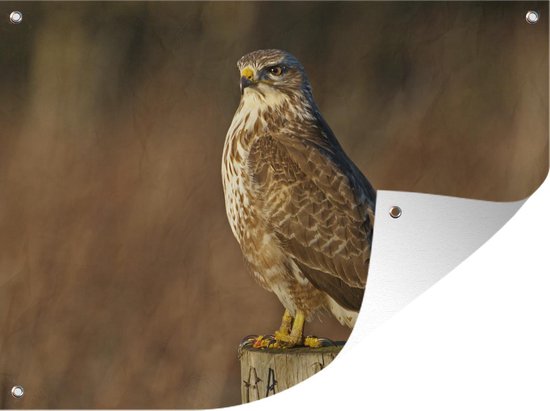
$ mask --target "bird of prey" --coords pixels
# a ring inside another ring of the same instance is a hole
[[[370,258],[376,194],[370,183],[346,154],[320,113],[313,97],[311,87],[302,64],[289,52],[273,49],[254,51],[243,56],[237,63],[240,74],[240,103],[227,133],[223,151],[222,176],[227,216],[233,233],[239,244],[247,264],[260,284],[276,294],[285,309],[281,326],[274,334],[276,346],[291,347],[297,345],[319,346],[319,339],[303,337],[304,322],[310,320],[317,311],[331,312],[343,326],[353,327],[363,298]]]

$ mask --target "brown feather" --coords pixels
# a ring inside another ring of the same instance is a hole
[[[250,172],[254,176],[255,190],[264,200],[262,205],[266,220],[282,243],[285,250],[300,266],[305,265],[316,273],[322,273],[339,279],[349,287],[364,288],[366,283],[370,250],[372,199],[361,192],[355,193],[352,183],[339,164],[319,151],[319,147],[311,143],[313,137],[309,135],[309,142],[304,145],[299,136],[278,135],[261,137],[253,143],[249,155]],[[334,298],[335,292],[330,281],[311,281]],[[285,196],[283,207],[272,208],[272,199],[281,195]],[[304,199],[309,203],[314,202],[319,211],[315,214],[311,212],[311,208],[301,206]],[[312,228],[317,240],[311,241]],[[292,216],[292,218],[281,218],[281,215]],[[360,202],[361,194],[364,200]]]
[[[315,105],[307,77],[301,64],[289,53],[278,50],[259,50],[243,57],[238,64],[240,70],[248,67],[256,73],[255,85],[245,90],[225,141],[222,165],[222,173],[227,215],[233,232],[240,245],[247,264],[262,286],[276,293],[283,305],[293,314],[300,309],[308,318],[322,307],[331,311],[342,324],[352,326],[354,315],[350,312],[359,310],[367,279],[373,228],[375,192],[364,176],[346,155]],[[285,73],[279,81],[266,74],[266,66],[280,64],[285,67]]]

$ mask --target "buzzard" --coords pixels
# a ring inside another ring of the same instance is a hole
[[[281,326],[274,336],[276,346],[319,345],[319,340],[314,337],[303,339],[303,324],[317,312],[324,310],[332,313],[342,325],[353,326],[363,298],[370,257],[376,193],[370,183],[345,153],[318,109],[313,97],[311,87],[302,64],[291,54],[280,49],[256,50],[239,59],[241,100],[225,139],[222,163],[222,176],[227,216],[233,233],[239,244],[247,264],[261,285],[276,294],[285,309]]]

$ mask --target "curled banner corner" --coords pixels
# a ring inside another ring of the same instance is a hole
[[[520,209],[527,199],[511,202],[497,202],[409,192],[387,191],[378,191],[372,254],[364,300],[358,320],[348,343],[350,347],[387,320],[451,271],[486,242]]]

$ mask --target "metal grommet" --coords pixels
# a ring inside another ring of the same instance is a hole
[[[398,218],[402,215],[402,211],[400,207],[396,206],[392,206],[389,211],[390,216],[395,219]]]
[[[11,392],[12,396],[15,398],[19,399],[23,397],[24,393],[24,389],[23,387],[19,385],[16,385],[12,387]]]
[[[10,22],[13,24],[17,24],[21,23],[23,19],[23,15],[22,12],[18,11],[12,11],[9,16]]]
[[[538,12],[530,10],[530,11],[527,12],[525,17],[527,22],[530,24],[534,24],[537,23],[540,17]]]

